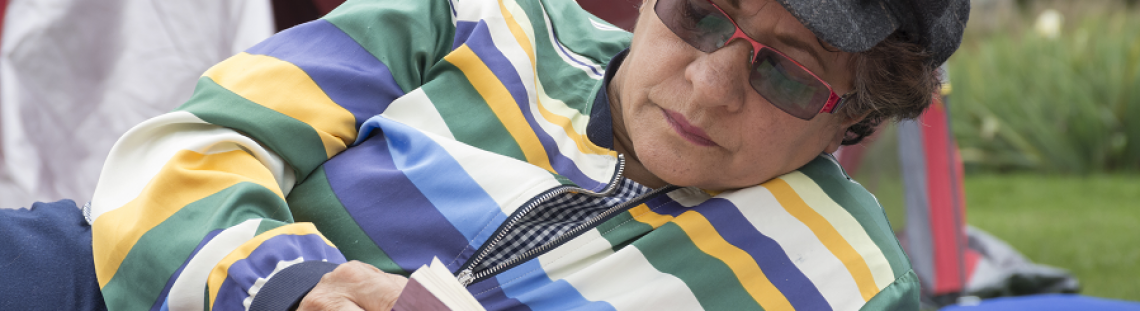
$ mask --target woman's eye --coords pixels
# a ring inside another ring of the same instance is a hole
[[[680,9],[681,13],[681,25],[687,30],[697,30],[697,27],[701,20],[709,14],[695,7],[691,1],[683,1]]]

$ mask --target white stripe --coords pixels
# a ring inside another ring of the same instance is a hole
[[[564,278],[570,274],[594,263],[613,253],[611,244],[600,235],[596,228],[588,231],[558,247],[538,257],[538,260],[549,278],[555,280]]]
[[[807,176],[800,172],[796,171],[780,177],[788,183],[804,201],[809,206],[826,219],[859,254],[865,261],[870,269],[878,289],[882,289],[894,282],[894,275],[889,263],[883,253],[867,233],[859,222],[845,209],[829,198],[823,190]]]
[[[691,207],[696,206],[706,201],[712,197],[709,194],[695,187],[687,187],[668,192],[667,195],[673,200],[684,207]]]
[[[243,301],[244,310],[249,310],[251,304],[260,290],[271,277],[275,276],[280,271],[285,269],[293,265],[300,263],[304,261],[304,256],[291,260],[279,260],[276,264],[274,270],[267,276],[257,279],[251,287],[247,291],[248,296]]]
[[[759,186],[721,194],[721,196],[734,204],[745,217],[759,231],[777,242],[791,261],[816,287],[833,309],[839,306],[860,306],[865,303],[854,279],[841,260],[828,250],[808,227],[786,211],[767,188]]]
[[[597,29],[605,31],[614,31],[625,32],[625,30],[620,28],[614,27],[597,21],[591,18],[587,18],[593,26]]]
[[[572,160],[587,177],[602,182],[607,182],[613,174],[616,166],[616,158],[608,155],[601,155],[584,153],[579,150],[576,142],[567,136],[564,129],[548,120],[538,112],[537,103],[531,103],[532,114],[542,128],[558,141],[558,148],[561,154]],[[571,122],[573,130],[584,139],[588,139],[585,129],[591,117],[580,113],[576,110],[569,107],[563,101],[551,98],[545,91],[540,81],[537,87],[542,106],[552,113],[568,118]]]
[[[388,118],[402,123],[426,132],[429,132],[454,141],[454,137],[443,118],[430,99],[424,92],[422,88],[418,88],[392,101],[388,107],[381,115]]]
[[[121,207],[140,195],[145,187],[176,153],[185,150],[206,154],[210,154],[243,149],[254,155],[273,175],[284,195],[288,195],[294,183],[295,179],[292,169],[286,167],[282,159],[253,140],[233,130],[208,123],[188,112],[176,111],[156,117],[139,124],[123,135],[111,150],[102,170],[99,181],[91,202],[91,217],[93,221],[102,214]]]
[[[605,301],[618,310],[704,310],[688,286],[676,276],[658,271],[652,265],[636,247],[628,246],[594,264],[586,266],[563,279],[576,289],[586,299],[592,301]]]
[[[546,91],[541,81],[537,86],[537,91],[541,104],[548,111],[554,114],[565,117],[571,121],[571,125],[573,130],[580,135],[585,136],[587,126],[590,120],[590,116],[581,113],[577,110],[569,107],[565,102],[559,99],[552,98]]]
[[[526,162],[473,147],[454,140],[444,138],[427,132],[423,133],[446,151],[481,188],[499,205],[502,212],[509,215],[516,209],[533,197],[547,190],[561,185],[550,172]]]
[[[204,310],[205,290],[210,273],[219,262],[229,254],[254,237],[262,219],[251,219],[224,230],[203,246],[187,264],[171,288],[168,297],[168,305],[170,310],[190,310],[197,311]]]

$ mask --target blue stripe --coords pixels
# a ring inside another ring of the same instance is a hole
[[[600,73],[595,66],[590,65],[580,61],[576,58],[571,55],[557,38],[557,33],[551,32],[553,34],[554,46],[558,47],[559,51],[574,62],[588,68],[592,71],[594,75],[598,77],[602,77],[604,73]]]
[[[367,119],[384,111],[391,102],[405,93],[394,79],[388,67],[336,26],[325,20],[316,20],[286,30],[248,49],[247,53],[271,56],[293,64],[302,69],[334,102],[351,112],[355,118],[357,127]]]
[[[205,245],[220,233],[224,229],[218,229],[207,233],[206,235],[195,248],[187,259],[182,264],[171,276],[166,284],[158,296],[158,298],[150,309],[152,311],[165,309],[169,293],[172,286],[179,277],[188,263],[189,263]]]
[[[413,271],[437,257],[453,271],[474,252],[467,239],[430,201],[394,163],[385,135],[373,135],[329,160],[324,165],[330,186],[347,211],[365,233],[404,271]],[[362,128],[367,129],[377,127],[366,123]]]
[[[692,208],[683,206],[666,195],[661,195],[649,200],[645,203],[653,212],[664,215],[669,215],[673,217],[677,217],[691,209]]]
[[[487,310],[501,310],[524,311],[530,311],[531,309],[517,300],[506,296],[503,291],[501,286],[495,278],[491,278],[469,285],[467,289],[480,303]]]
[[[387,137],[388,146],[395,164],[451,224],[469,241],[472,248],[477,248],[492,235],[496,227],[486,225],[502,223],[509,216],[502,212],[498,204],[464,169],[447,151],[419,131],[381,116],[377,116],[367,121],[365,127],[380,126]]]
[[[278,262],[294,260],[302,257],[304,261],[323,260],[334,263],[343,263],[347,261],[340,252],[335,248],[326,244],[323,238],[316,234],[295,235],[288,234],[272,237],[263,242],[245,258],[234,262],[228,270],[228,276],[219,289],[215,300],[214,307],[220,309],[226,309],[242,306],[243,300],[249,296],[248,290],[258,279],[267,277],[276,269]]]
[[[553,281],[548,277],[537,259],[532,259],[518,266],[502,272],[494,277],[502,286],[505,295],[518,300],[525,304],[531,309],[537,311],[555,311],[572,309],[579,310],[601,310],[612,311],[617,309],[603,301],[590,301],[584,298],[574,287],[564,280]]]
[[[561,175],[565,176],[580,187],[595,191],[601,191],[606,185],[609,180],[601,181],[593,180],[585,175],[572,160],[563,155],[554,139],[544,130],[539,125],[531,109],[528,93],[519,74],[510,62],[494,44],[491,37],[488,26],[481,20],[474,28],[466,43],[471,49],[496,76],[503,85],[508,89],[531,129],[536,135],[545,150],[552,167]],[[492,106],[500,103],[487,103]]]
[[[719,198],[713,198],[693,208],[706,218],[727,242],[746,252],[754,259],[771,283],[780,290],[796,310],[831,310],[830,306],[816,287],[795,265],[787,256],[786,253],[776,241],[758,231],[737,208],[730,201]]]
[[[469,21],[457,21],[456,26],[456,32],[451,49],[451,50],[455,50],[468,40],[472,32],[478,23]]]

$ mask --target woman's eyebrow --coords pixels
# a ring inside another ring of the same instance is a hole
[[[827,65],[822,59],[817,50],[808,43],[788,33],[778,33],[775,37],[780,42],[787,46],[807,52],[821,67],[823,71],[828,71]]]

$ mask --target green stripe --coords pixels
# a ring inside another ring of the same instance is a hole
[[[571,108],[575,109],[581,114],[587,114],[591,105],[587,104],[587,100],[592,97],[590,92],[596,84],[596,80],[591,79],[587,73],[581,69],[570,65],[559,56],[559,51],[553,46],[545,23],[542,19],[541,11],[534,9],[525,9],[526,13],[531,19],[531,23],[534,28],[536,61],[543,69],[536,72],[539,81],[543,84],[545,92],[552,98],[562,100]],[[532,7],[535,5],[524,5],[520,4],[525,8]]]
[[[431,82],[423,86],[423,91],[435,105],[453,135],[457,140],[484,150],[511,157],[523,161],[527,160],[519,144],[513,139],[510,133],[491,109],[483,98],[458,68],[446,61],[442,61],[432,72],[433,77]]]
[[[745,289],[731,269],[723,262],[701,251],[680,227],[670,221],[633,243],[657,270],[676,276],[684,282],[705,310],[763,310]]]
[[[165,297],[158,297],[169,278],[189,257],[193,250],[209,232],[230,227],[252,218],[268,218],[276,216],[285,221],[290,220],[287,206],[275,193],[260,185],[248,182],[241,182],[183,207],[161,223],[145,233],[125,257],[115,275],[102,290],[109,310],[147,310],[156,301]]]
[[[639,237],[653,230],[650,225],[634,220],[629,210],[613,217],[595,228],[611,245],[613,251],[618,251],[631,243]]]
[[[287,199],[292,208],[297,222],[311,222],[328,239],[333,242],[348,260],[359,260],[373,265],[387,272],[407,275],[386,253],[376,246],[375,242],[367,235],[342,205],[329,184],[324,168],[320,167],[309,177],[292,190]]]
[[[263,219],[260,223],[258,227],[255,232],[255,236],[260,235],[265,232],[271,230],[278,228],[289,223],[287,223],[274,220],[270,219]]]
[[[381,1],[352,0],[344,3],[323,18],[342,30],[388,67],[397,83],[405,93],[411,92],[425,81],[423,74],[431,66],[435,65],[449,50],[454,34],[450,5],[447,0]]]
[[[325,148],[317,132],[308,124],[248,100],[226,89],[207,77],[201,77],[192,98],[176,110],[189,112],[209,123],[234,129],[250,136],[276,153],[295,170],[297,177],[307,176],[310,172],[327,159]]]
[[[589,73],[582,68],[574,67],[560,56],[561,52],[554,46],[546,25],[537,6],[520,4],[530,17],[535,34],[536,61],[544,68],[536,73],[548,96],[564,101],[579,113],[588,115],[593,103],[593,98],[597,90],[598,81],[591,78]],[[629,45],[629,34],[622,32],[608,32],[597,30],[591,26],[582,24],[590,15],[570,1],[544,2],[549,13],[558,38],[567,49],[585,57],[604,68],[612,57]]]
[[[596,28],[588,22],[588,18],[608,25],[612,25],[582,9],[575,1],[551,0],[542,0],[559,40],[569,49],[580,55],[590,58],[604,67],[611,57],[629,46],[633,34],[622,31],[604,31]]]
[[[859,223],[882,252],[888,261],[893,272],[894,278],[898,278],[911,269],[908,260],[892,230],[885,213],[873,196],[859,184],[848,181],[840,168],[833,162],[823,157],[819,157],[798,170],[818,184],[827,195],[850,213]]]
[[[919,299],[920,301],[920,284],[918,279],[912,270],[908,270],[893,283],[881,291],[877,294],[860,309],[863,310],[890,311],[899,310],[920,310]]]

